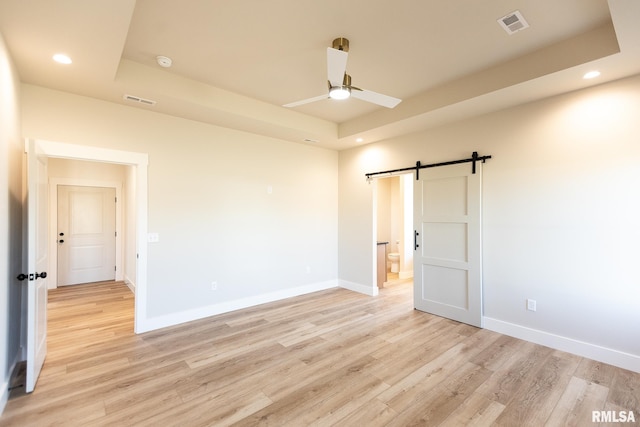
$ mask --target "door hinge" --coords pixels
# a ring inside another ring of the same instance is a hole
[[[114,234],[115,237],[117,237],[117,231],[115,231]]]

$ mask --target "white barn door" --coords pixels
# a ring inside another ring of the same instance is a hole
[[[482,283],[481,260],[481,182],[482,166],[481,162],[476,162],[476,173],[472,174],[472,164],[465,163],[419,170],[420,179],[414,184],[414,236],[415,240],[414,267],[414,305],[416,309],[482,328]]]

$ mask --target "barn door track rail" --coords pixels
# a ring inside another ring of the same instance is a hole
[[[420,169],[430,168],[465,163],[472,163],[472,173],[476,174],[476,162],[480,161],[484,164],[487,159],[491,159],[492,155],[479,156],[477,152],[474,151],[471,158],[450,161],[423,165],[420,161],[417,161],[415,166],[404,168],[382,171],[374,172],[365,174],[367,180],[370,181],[372,177],[380,175],[391,175],[395,173],[410,171],[416,170],[416,180],[419,180],[419,173]]]

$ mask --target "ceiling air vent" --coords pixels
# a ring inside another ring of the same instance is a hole
[[[139,103],[147,105],[155,105],[156,101],[151,100],[131,95],[125,94],[123,97],[124,100],[127,101]]]
[[[515,11],[497,20],[501,27],[510,35],[525,29],[529,27],[529,25],[520,12],[521,11]]]

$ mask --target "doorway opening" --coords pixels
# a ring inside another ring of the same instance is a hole
[[[135,301],[134,308],[134,333],[141,333],[149,330],[146,313],[147,295],[147,179],[148,154],[139,153],[39,140],[34,141],[44,157],[51,159],[63,159],[86,162],[90,165],[120,165],[124,168],[126,176],[122,184],[126,209],[122,215],[127,227],[122,230],[122,257],[124,261],[122,270],[123,278],[127,277],[127,285],[133,289]],[[51,251],[51,245],[57,245],[55,237],[49,240],[49,253],[56,254],[55,250]],[[49,266],[50,273],[56,264],[50,261]],[[68,179],[82,180],[82,177],[68,177]]]
[[[50,274],[49,289],[71,284],[89,283],[107,280],[124,281],[134,292],[135,258],[131,257],[125,258],[125,254],[135,253],[135,237],[131,223],[135,224],[134,213],[129,205],[132,198],[129,193],[133,191],[129,182],[134,166],[56,158],[50,158],[48,164],[49,188],[49,234]],[[108,199],[105,192],[110,193]]]
[[[412,279],[413,275],[413,185],[413,174],[401,174],[388,177],[380,177],[374,181],[375,200],[374,207],[375,228],[376,234],[376,243],[385,245],[386,253],[383,260],[377,259],[377,263],[383,262],[384,266],[377,269],[378,274],[385,274],[385,280],[379,280],[383,283],[388,283]]]

